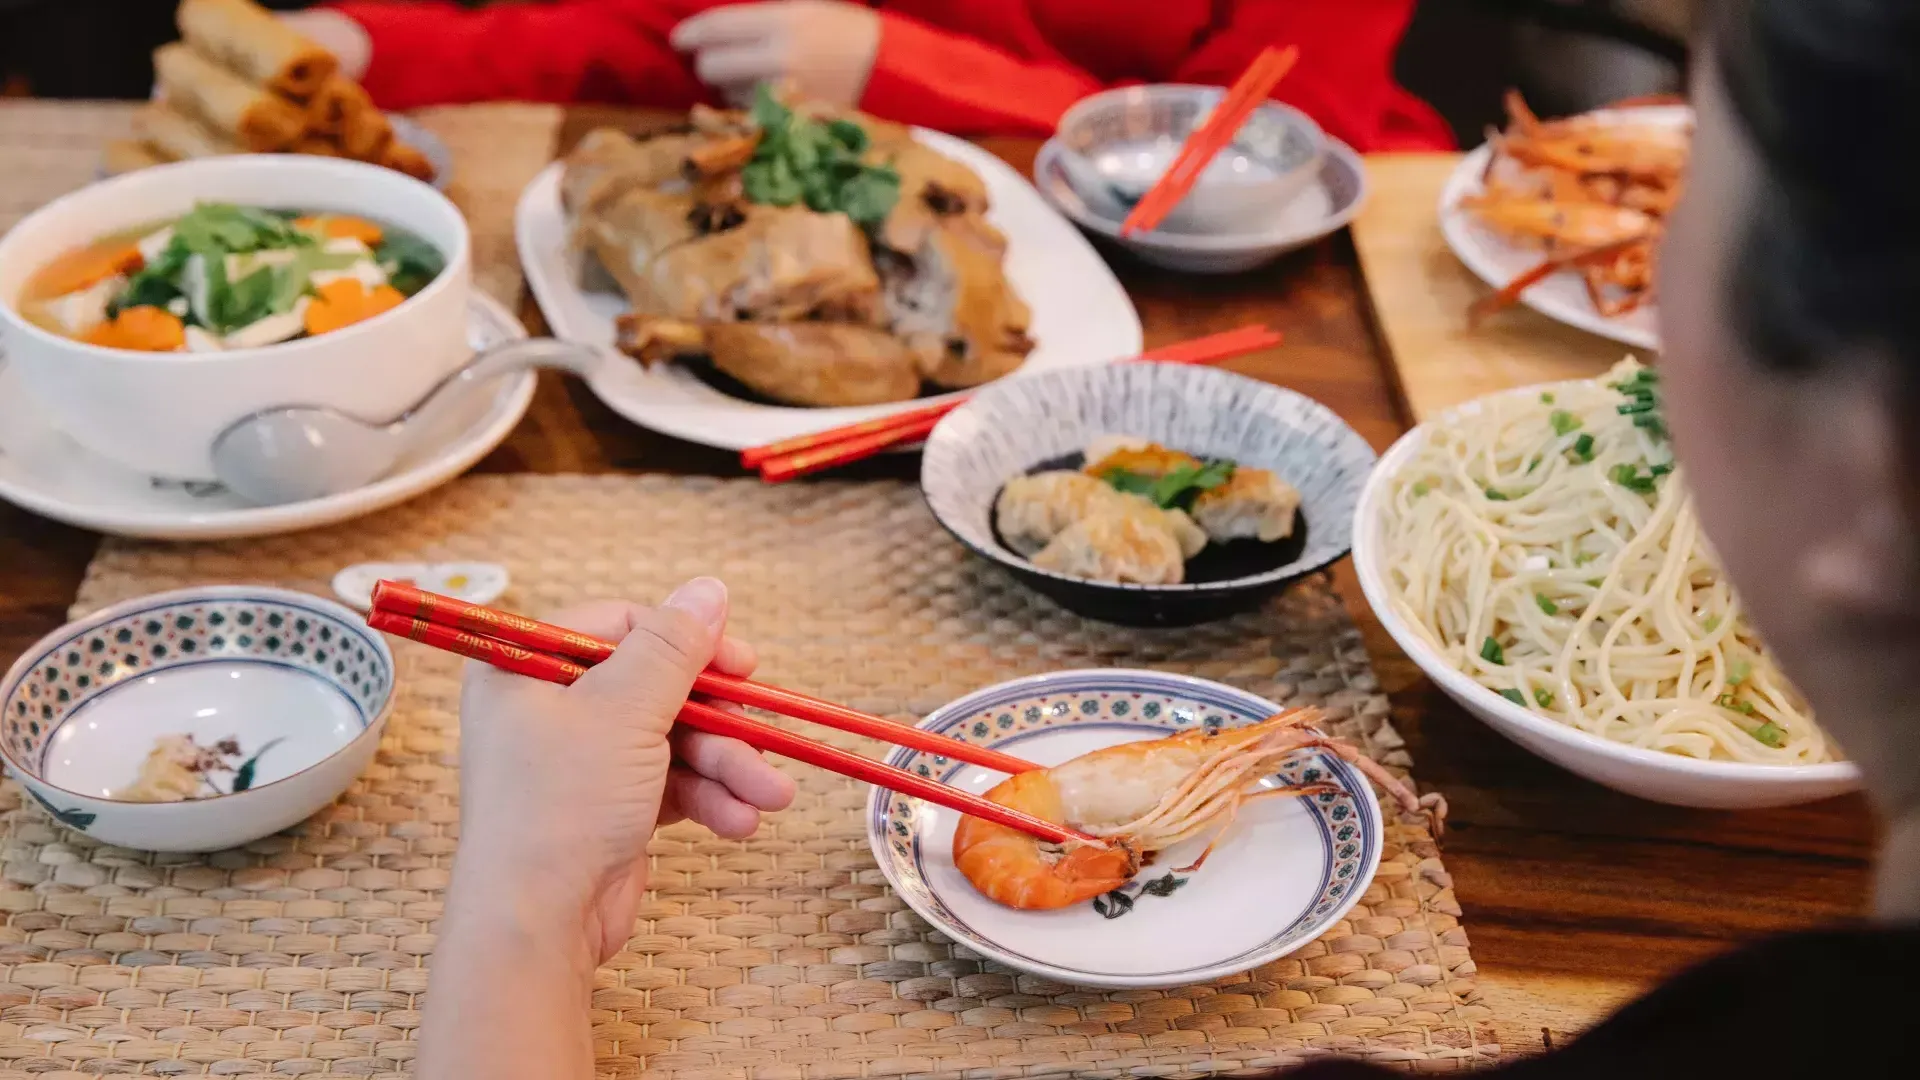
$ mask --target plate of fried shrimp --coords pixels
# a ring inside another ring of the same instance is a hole
[[[1541,120],[1514,94],[1508,94],[1509,125],[1460,161],[1440,197],[1440,224],[1447,243],[1464,264],[1497,291],[1477,302],[1468,316],[1477,320],[1517,301],[1560,322],[1643,349],[1659,349],[1653,257],[1668,214],[1680,198],[1692,135],[1693,112],[1684,104],[1633,103],[1562,119]]]
[[[988,958],[1069,985],[1128,988],[1188,985],[1244,971],[1285,955],[1329,930],[1365,892],[1382,855],[1382,813],[1369,778],[1409,811],[1444,815],[1438,795],[1422,797],[1355,747],[1320,731],[1318,708],[1284,710],[1249,693],[1206,680],[1159,672],[1113,669],[1062,672],[1016,680],[984,689],[934,711],[919,726],[1032,761],[1038,768],[1012,776],[926,752],[899,748],[889,763],[1094,836],[1098,842],[1066,848],[877,787],[868,803],[869,839],[878,863],[898,894],[941,932]]]

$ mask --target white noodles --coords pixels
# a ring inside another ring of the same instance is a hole
[[[1382,525],[1386,575],[1394,609],[1454,667],[1542,715],[1618,742],[1699,758],[1773,764],[1805,764],[1834,760],[1838,755],[1768,654],[1720,571],[1668,447],[1619,408],[1631,399],[1611,385],[1641,375],[1630,359],[1603,380],[1552,387],[1549,394],[1510,394],[1484,400],[1477,412],[1434,427],[1422,446],[1389,481]]]

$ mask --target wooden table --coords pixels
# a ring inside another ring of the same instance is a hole
[[[1537,1049],[1545,1028],[1561,1035],[1590,1023],[1615,1003],[1677,969],[1752,938],[1862,913],[1872,830],[1863,803],[1854,797],[1788,810],[1731,814],[1684,810],[1630,799],[1564,773],[1502,739],[1455,706],[1398,651],[1365,604],[1349,565],[1336,570],[1339,588],[1364,633],[1399,726],[1409,740],[1421,782],[1444,790],[1454,807],[1445,853],[1489,1002],[1502,1019],[1502,1041],[1512,1052]],[[1150,269],[1115,255],[1115,267],[1139,309],[1150,346],[1257,321],[1285,331],[1284,346],[1230,363],[1231,369],[1303,392],[1331,407],[1381,450],[1408,427],[1349,240],[1343,235],[1263,270],[1232,278],[1187,277]],[[641,471],[741,476],[734,456],[632,427],[575,381],[547,375],[525,422],[480,468],[487,471],[578,472]],[[62,622],[99,537],[0,505],[0,656],[10,657]],[[585,109],[569,112],[560,143],[567,148],[593,125],[635,117]],[[915,461],[883,458],[841,475],[912,477]],[[1024,171],[1030,171],[1036,143],[1009,139],[986,145]],[[543,326],[530,299],[520,313],[535,331]]]

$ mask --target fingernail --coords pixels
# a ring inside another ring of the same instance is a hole
[[[710,628],[717,629],[724,623],[728,605],[728,592],[723,582],[711,577],[700,577],[689,581],[676,589],[665,602],[664,606],[685,612],[697,619]]]

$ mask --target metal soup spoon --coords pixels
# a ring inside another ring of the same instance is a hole
[[[500,377],[530,368],[558,368],[588,378],[605,362],[603,354],[590,347],[548,338],[510,341],[479,353],[394,419],[373,423],[327,407],[285,406],[262,410],[235,422],[216,437],[210,451],[216,477],[231,492],[258,505],[269,506],[317,499],[358,489],[388,474],[438,421],[454,411],[476,391]]]

